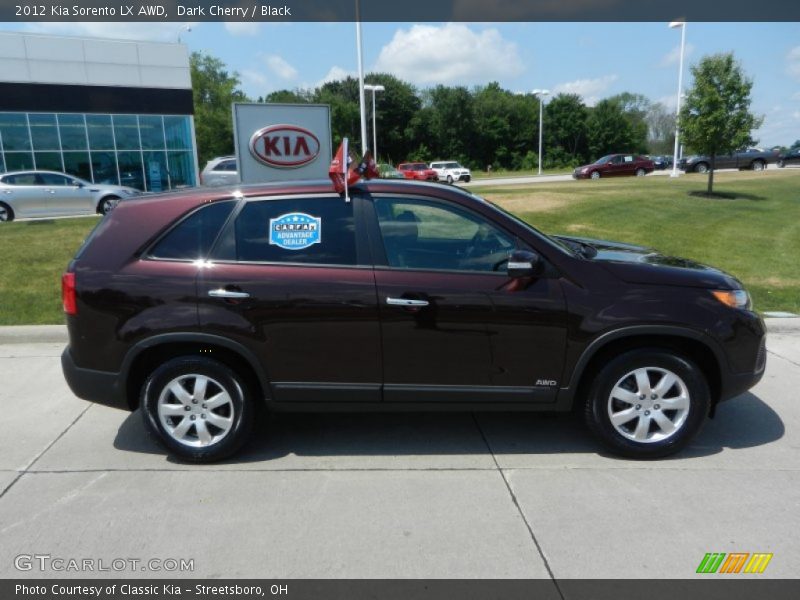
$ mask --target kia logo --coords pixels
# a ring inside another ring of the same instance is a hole
[[[297,168],[314,161],[319,154],[321,145],[318,138],[309,130],[293,125],[280,124],[266,127],[255,132],[251,138],[249,146],[251,154],[260,162],[272,167],[283,168]]]

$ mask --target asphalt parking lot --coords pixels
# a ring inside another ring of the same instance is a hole
[[[0,412],[5,420],[0,445],[0,577],[93,576],[89,573],[19,572],[13,562],[19,554],[44,554],[66,558],[194,559],[193,577],[367,578],[691,578],[706,552],[771,552],[775,555],[762,577],[795,577],[800,554],[800,517],[800,319],[770,321],[768,370],[758,387],[722,406],[692,447],[676,458],[654,462],[634,462],[606,456],[573,418],[502,414],[278,415],[259,424],[259,437],[236,460],[207,467],[176,463],[146,437],[139,416],[77,400],[64,383],[58,359],[64,344],[44,337],[32,344],[25,333],[0,335]],[[163,572],[120,572],[120,576],[165,577]]]

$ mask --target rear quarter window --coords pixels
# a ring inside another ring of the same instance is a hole
[[[152,258],[170,260],[194,260],[206,258],[213,244],[235,205],[236,201],[222,201],[213,203],[196,210],[178,222],[169,232],[156,242],[148,254]]]

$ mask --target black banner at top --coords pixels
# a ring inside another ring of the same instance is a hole
[[[250,0],[21,0],[0,0],[0,20],[10,22],[67,21],[142,22],[247,21],[272,22],[376,21],[395,22],[545,22],[549,21],[658,22],[681,20],[696,22],[713,22],[800,21],[800,2],[795,0],[618,0],[404,0],[395,3],[384,0]]]

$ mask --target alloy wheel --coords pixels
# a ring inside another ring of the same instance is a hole
[[[663,441],[674,436],[684,425],[688,417],[691,401],[688,389],[684,381],[672,371],[659,367],[643,367],[631,371],[618,380],[612,389],[608,399],[607,408],[609,420],[617,432],[624,437],[637,443],[651,443]]]
[[[187,374],[174,379],[164,386],[158,399],[157,410],[159,419],[164,429],[176,442],[191,447],[206,447],[217,443],[230,433],[234,420],[234,406],[230,394],[218,381],[207,376],[198,374]]]

